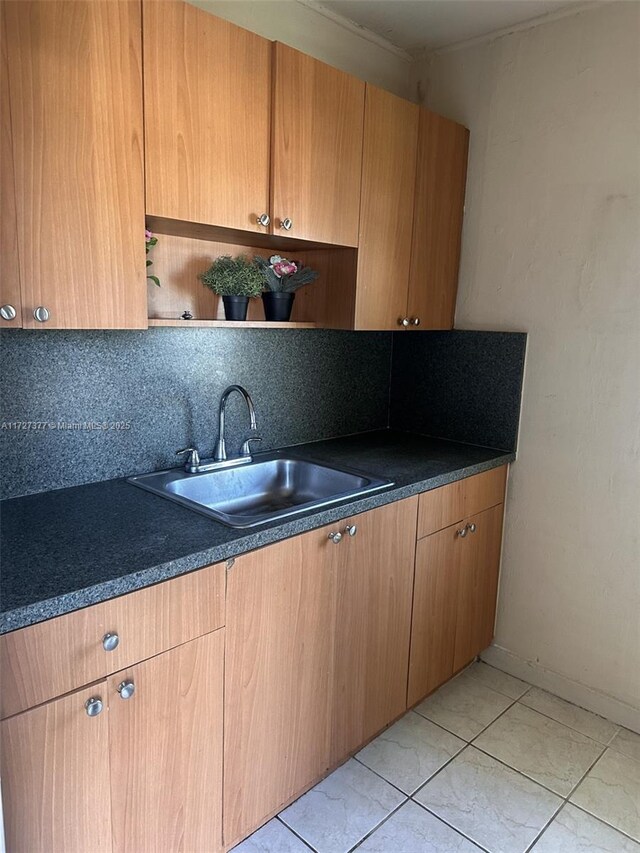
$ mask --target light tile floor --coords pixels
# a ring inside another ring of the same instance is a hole
[[[352,758],[238,846],[233,853],[347,853],[479,853],[640,853],[640,736],[482,663],[474,664],[403,717]]]

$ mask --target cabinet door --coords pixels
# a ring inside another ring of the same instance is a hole
[[[459,670],[490,644],[494,634],[494,629],[502,537],[503,504],[465,520],[467,525],[475,526],[475,532],[469,532],[462,542],[457,603],[454,671]]]
[[[414,104],[367,84],[366,88],[364,141],[355,323],[355,329],[398,329],[398,322],[406,316],[412,232],[419,108]]]
[[[417,496],[379,508],[352,518],[346,524],[357,527],[354,537],[346,533],[339,546],[340,562],[336,579],[336,610],[333,688],[332,763],[339,761],[405,711],[416,532]]]
[[[50,853],[60,851],[67,853],[85,853],[90,850],[99,853],[108,853],[112,850],[109,775],[108,715],[106,705],[106,684],[102,682],[5,720],[0,725],[2,751],[1,764],[4,825],[7,849],[13,853]],[[96,716],[88,716],[85,704],[91,697],[99,697],[106,707]]]
[[[453,675],[458,591],[458,580],[460,556],[463,544],[458,534],[461,525],[455,525],[418,541],[416,553],[408,692],[408,706],[414,705]]]
[[[456,301],[464,201],[469,133],[465,127],[422,108],[420,114],[412,247],[409,286],[408,313],[413,320],[418,319],[420,329],[449,329],[453,327]]]
[[[268,212],[271,79],[270,63],[271,42],[184,2],[143,0],[144,34],[146,211],[150,215],[251,231],[265,231],[256,218]]]
[[[147,328],[147,300],[145,279],[141,50],[141,17],[139,3],[83,0],[73,3],[58,0],[24,0],[5,4],[18,240],[25,328]],[[44,307],[49,317],[42,323],[34,318],[34,309]]]
[[[356,78],[277,42],[275,49],[272,196],[273,234],[349,246],[357,246],[360,197],[365,84]],[[281,224],[286,219],[291,219],[291,228],[287,231]]]
[[[22,326],[22,308],[19,271],[14,179],[9,99],[6,30],[4,15],[4,3],[0,3],[0,212],[0,327],[11,327],[16,328]]]
[[[202,850],[211,853],[222,850],[222,765],[224,628],[201,637],[108,678],[110,743],[111,791],[113,819],[113,851],[145,853],[162,850],[189,853]],[[132,682],[135,692],[125,700],[117,688],[124,682]]]
[[[290,799],[316,780],[329,766],[330,705],[329,676],[332,648],[334,566],[340,547],[328,540],[328,532],[338,526],[314,531],[239,557],[228,571],[225,675],[224,838],[227,847],[252,831]]]

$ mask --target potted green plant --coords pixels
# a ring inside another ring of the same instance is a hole
[[[204,285],[223,298],[226,320],[246,320],[249,298],[260,296],[263,284],[263,276],[254,262],[249,258],[243,255],[235,257],[224,255],[219,257],[212,263],[211,267],[199,276]]]
[[[295,293],[298,289],[315,281],[319,273],[297,261],[291,261],[278,255],[274,255],[268,259],[259,256],[255,257],[255,262],[263,277],[264,290],[262,297],[266,321],[286,321],[290,319]]]

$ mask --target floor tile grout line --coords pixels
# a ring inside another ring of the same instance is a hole
[[[574,802],[568,801],[565,803],[572,806],[584,813],[595,819],[604,825],[614,830],[637,844],[640,844],[640,839],[630,835],[625,831],[614,825],[602,817],[591,812],[583,806],[581,806]]]
[[[294,830],[283,820],[280,818],[280,814],[277,814],[275,818],[277,820],[299,840],[314,853],[318,853],[317,849],[315,848]]]
[[[476,846],[485,853],[491,853],[491,851],[456,827],[448,822],[441,816],[432,810],[432,809],[416,800],[411,800],[416,804],[449,828]]]
[[[547,822],[541,829],[525,851],[525,853],[529,853],[544,834],[567,804],[567,800],[563,800]]]
[[[462,740],[468,745],[472,744],[473,742],[501,717],[515,705],[518,701],[505,696],[503,694],[499,694],[502,698],[511,699],[510,705],[498,714],[498,715],[470,740],[467,739],[447,728],[442,724],[435,721],[418,711],[415,712],[418,713],[424,718],[438,726],[450,734],[452,734]],[[498,691],[492,691],[496,693]]]
[[[362,766],[392,787],[401,794],[407,799],[411,796],[404,791],[395,784],[382,775],[381,773],[371,768],[367,765],[355,755],[351,758],[358,762]]]
[[[481,747],[474,744],[468,744],[483,754],[524,778],[564,801],[568,798],[564,795],[554,790],[547,785],[532,777],[523,771],[509,764],[505,761],[488,752]]]
[[[362,838],[357,842],[355,846],[349,847],[347,853],[351,853],[361,847],[364,842],[379,829],[410,800],[407,798],[397,806],[377,824]]]
[[[584,781],[591,772],[595,766],[601,759],[607,751],[608,747],[604,746],[602,750],[595,760],[591,764],[588,769],[581,777],[570,792],[565,799],[569,801],[570,798]]]
[[[524,703],[519,699],[515,702],[538,714],[581,735],[588,738],[596,743],[605,747],[609,746],[611,741],[602,741],[589,735],[575,727],[561,721],[538,709]],[[584,709],[580,709],[590,714],[593,713]],[[611,737],[611,739],[615,738],[617,732]],[[575,706],[573,707],[579,708],[579,706]],[[600,719],[606,720],[606,718],[602,718]],[[548,694],[553,696],[555,694]],[[561,698],[560,696],[555,698]],[[572,704],[571,702],[566,704]],[[599,716],[598,714],[593,716]]]

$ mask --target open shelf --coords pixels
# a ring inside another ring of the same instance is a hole
[[[286,322],[260,321],[238,321],[195,319],[191,320],[177,319],[166,319],[150,318],[148,322],[150,327],[187,327],[232,328],[242,328],[287,329],[293,328],[300,329],[318,328],[317,324],[310,322],[296,322],[290,321]]]

